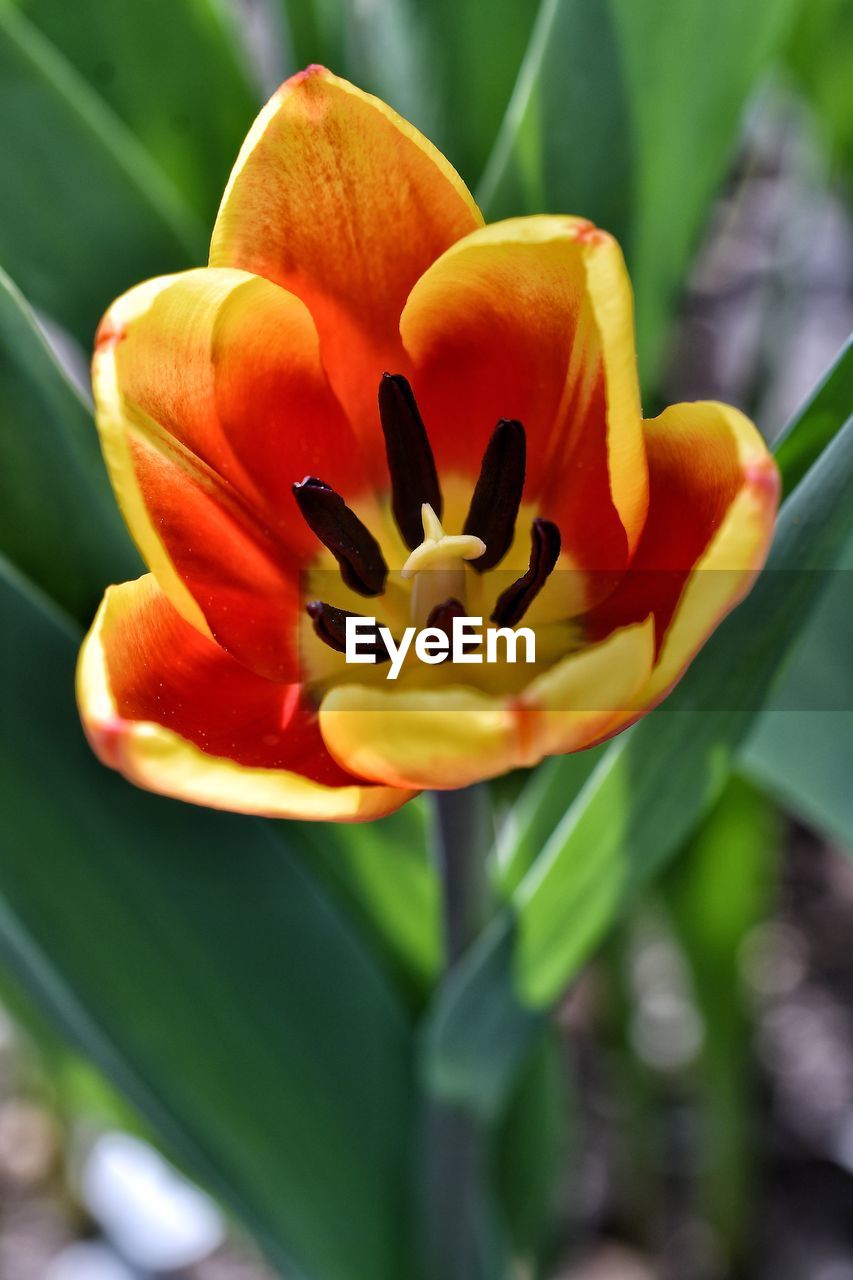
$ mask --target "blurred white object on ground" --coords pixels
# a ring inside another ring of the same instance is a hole
[[[119,1254],[139,1270],[155,1272],[179,1271],[205,1259],[223,1242],[224,1226],[221,1214],[209,1196],[187,1180],[150,1145],[133,1135],[110,1131],[97,1139],[86,1158],[81,1175],[81,1191],[87,1207]]]

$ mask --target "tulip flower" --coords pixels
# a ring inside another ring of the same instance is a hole
[[[603,741],[663,700],[711,632],[748,589],[766,556],[778,499],[777,471],[758,432],[738,410],[714,402],[680,404],[644,421],[637,380],[630,284],[616,241],[581,216],[525,216],[487,226],[459,175],[433,146],[386,105],[317,66],[285,82],[251,128],[227,186],[213,232],[209,266],[142,283],[113,304],[97,334],[93,377],[98,425],[114,491],[150,573],[108,590],[80,656],[77,696],[86,733],[100,758],[141,786],[201,804],[269,815],[354,821],[390,812],[422,788],[451,789]],[[536,639],[536,663],[420,662],[410,654],[390,681],[379,626],[396,638],[408,625],[446,635],[461,615],[476,615],[492,626],[530,628]],[[367,626],[365,664],[347,662],[345,632],[352,617],[376,619]]]

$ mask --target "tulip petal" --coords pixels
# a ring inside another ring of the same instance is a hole
[[[242,268],[283,285],[306,301],[316,321],[331,381],[371,451],[378,477],[384,472],[376,414],[376,393],[382,371],[404,372],[398,329],[399,314],[415,281],[447,247],[482,223],[482,216],[458,175],[433,145],[385,104],[320,67],[311,67],[285,82],[257,118],[241,150],[222,202],[212,238],[210,265]]]
[[[460,787],[521,767],[531,767],[546,755],[578,750],[606,735],[614,721],[624,719],[625,710],[648,677],[653,655],[653,627],[648,620],[611,635],[601,643],[568,656],[516,697],[498,697],[458,686],[429,690],[408,690],[350,685],[335,687],[322,701],[319,714],[322,735],[333,755],[355,772],[394,787],[448,789]]]
[[[497,419],[521,420],[528,438],[525,502],[538,502],[540,514],[559,525],[565,550],[574,566],[596,569],[622,568],[639,537],[647,506],[647,483],[634,343],[631,289],[620,251],[611,237],[580,218],[538,216],[513,219],[477,230],[448,250],[414,286],[401,319],[401,335],[412,362],[412,380],[442,475],[457,472],[473,480]]]
[[[651,616],[612,632],[606,639],[563,659],[550,671],[537,678],[524,693],[522,700],[531,730],[531,764],[546,756],[574,752],[612,735],[625,724],[626,712],[649,679],[654,659],[654,625]]]
[[[237,658],[270,678],[295,678],[294,630],[297,568],[319,552],[318,542],[298,513],[291,485],[314,473],[366,502],[369,488],[355,439],[322,371],[316,330],[304,303],[275,285],[239,271],[203,269],[154,280],[132,290],[113,305],[99,329],[93,372],[98,424],[113,485],[127,521],[145,559],[176,607],[196,626],[211,633]]]
[[[632,720],[660,701],[684,673],[692,658],[729,611],[744,597],[765,560],[771,540],[780,489],[777,468],[755,426],[736,409],[711,401],[675,405],[645,424],[650,480],[649,517],[630,570],[614,595],[589,617],[590,633],[599,634],[652,610],[656,629],[656,659],[652,675],[634,702]]]
[[[424,788],[453,789],[499,774],[514,766],[517,735],[511,704],[467,688],[457,687],[440,690],[389,690],[357,685],[342,685],[332,690],[320,704],[320,729],[331,753],[341,761],[358,761],[362,775],[392,786],[409,787],[411,783],[402,779],[422,778]]]
[[[342,769],[329,755],[320,736],[315,713],[307,707],[297,686],[276,684],[245,669],[183,619],[150,575],[109,589],[79,656],[77,683],[78,702],[87,736],[100,759],[137,785],[190,802],[235,811],[269,816],[348,821],[374,818],[394,810],[410,798],[410,793],[369,784]]]

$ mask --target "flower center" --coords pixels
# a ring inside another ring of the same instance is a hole
[[[465,561],[473,561],[487,553],[486,543],[474,534],[449,535],[445,533],[438,517],[430,504],[425,502],[422,507],[423,541],[411,552],[402,569],[401,576],[404,580],[412,580],[411,613],[414,624],[419,627],[425,626],[434,610],[445,603],[454,600],[464,607],[467,596],[465,581]]]
[[[498,566],[512,545],[524,486],[526,463],[526,433],[520,421],[500,419],[487,445],[461,534],[447,533],[442,526],[443,499],[434,456],[411,386],[404,376],[385,373],[380,383],[378,401],[391,487],[391,507],[397,527],[410,553],[399,574],[403,583],[411,583],[409,612],[414,625],[448,628],[454,617],[465,613],[469,569],[480,575]],[[389,571],[379,542],[336,491],[318,477],[309,476],[292,486],[302,516],[323,545],[335,556],[345,585],[364,597],[384,595]],[[515,626],[544,585],[560,556],[560,530],[549,520],[533,520],[529,569],[500,594],[489,619],[499,626]],[[353,614],[321,601],[310,601],[306,607],[318,637],[331,648],[342,652],[346,617]],[[384,651],[380,645],[376,655],[381,661]]]

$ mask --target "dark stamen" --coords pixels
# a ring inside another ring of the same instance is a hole
[[[526,451],[526,438],[523,425],[518,420],[499,420],[484,453],[478,478],[464,527],[464,533],[479,536],[486,545],[486,552],[471,563],[475,571],[481,573],[496,566],[511,546],[525,479]]]
[[[379,544],[367,528],[336,491],[316,477],[307,477],[301,482],[294,484],[293,491],[301,513],[311,529],[335,557],[340,567],[341,575],[346,585],[365,596],[375,596],[383,593],[388,571]]]
[[[447,636],[448,640],[452,640],[452,624],[455,617],[465,616],[465,608],[457,598],[451,598],[433,607],[429,614],[426,624],[428,628],[435,628],[441,631]],[[442,663],[447,661],[451,656],[449,652],[441,658]]]
[[[408,547],[413,550],[423,542],[422,504],[429,503],[440,518],[442,513],[442,497],[435,462],[427,434],[409,382],[404,376],[385,373],[380,383],[378,401],[392,491],[392,507],[396,522]]]
[[[501,594],[491,615],[491,621],[500,626],[514,626],[521,619],[555,567],[560,553],[561,538],[558,526],[549,520],[535,519],[531,531],[531,552],[528,570]]]
[[[307,604],[306,609],[313,622],[314,630],[318,637],[331,648],[340,653],[346,653],[346,618],[351,617],[363,616],[320,601],[312,601]],[[378,662],[390,661],[390,657],[377,627],[374,631],[374,639],[371,647],[367,642],[363,631],[359,641],[359,653],[372,654]]]

